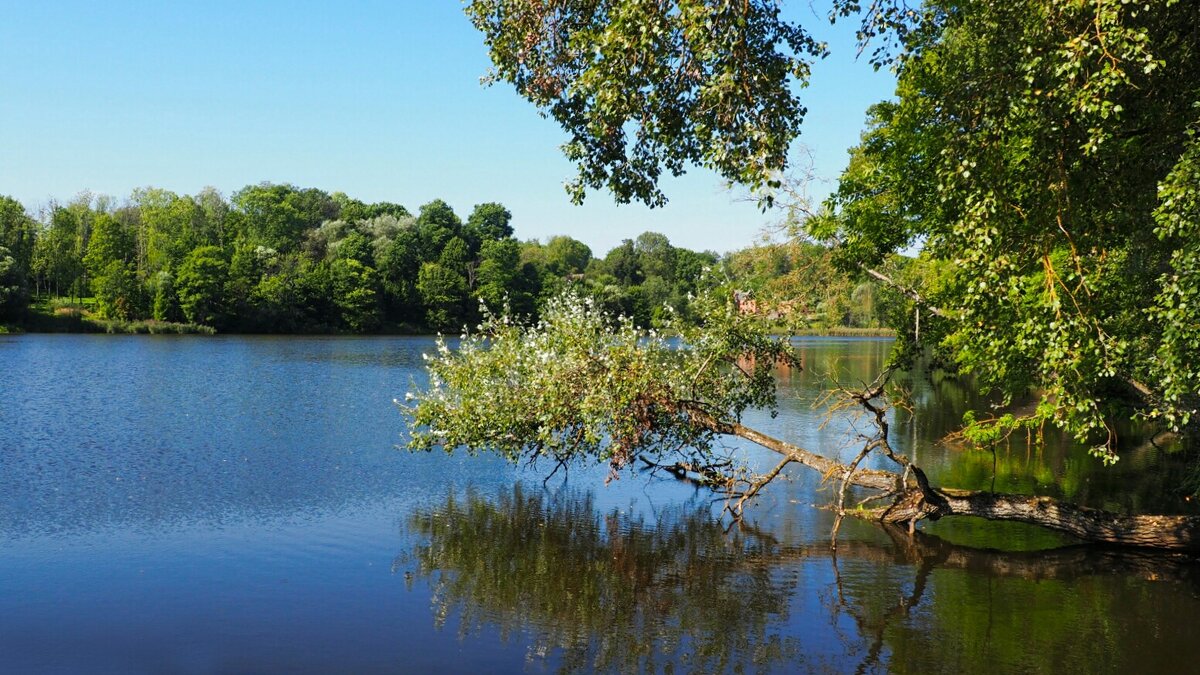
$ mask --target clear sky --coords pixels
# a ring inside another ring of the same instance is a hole
[[[394,201],[415,209],[434,198],[443,198],[465,217],[477,202],[499,201],[511,209],[518,238],[571,234],[602,254],[621,240],[651,229],[665,234],[678,246],[726,251],[746,246],[776,218],[728,191],[714,174],[697,169],[664,184],[670,203],[662,209],[615,205],[607,192],[591,193],[583,207],[572,206],[561,186],[574,172],[557,148],[566,137],[552,120],[544,119],[506,85],[480,86],[489,63],[482,42],[455,0],[303,2],[91,2],[0,0],[0,192],[20,199],[31,211],[52,198],[65,201],[84,189],[124,198],[136,187],[152,185],[191,195],[210,184],[227,195],[247,184],[269,181],[343,192],[366,201]],[[832,180],[845,165],[846,149],[857,142],[867,106],[892,94],[894,78],[856,59],[852,24],[828,28],[824,13],[803,0],[788,1],[785,10],[832,44],[834,55],[816,65],[811,85],[801,95],[809,110],[800,142],[812,153],[817,174]],[[813,190],[819,198],[830,188],[827,183]]]

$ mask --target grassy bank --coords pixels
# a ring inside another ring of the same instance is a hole
[[[149,320],[127,321],[99,317],[83,305],[75,305],[57,301],[50,303],[41,303],[30,305],[25,321],[18,325],[0,329],[5,332],[64,333],[149,334],[193,334],[212,335],[216,332],[213,328],[202,325]]]

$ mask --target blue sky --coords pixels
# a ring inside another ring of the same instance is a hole
[[[681,247],[727,251],[747,245],[777,218],[726,190],[715,174],[697,169],[663,184],[671,203],[660,209],[615,204],[606,192],[591,193],[582,208],[571,205],[561,185],[574,173],[558,149],[565,137],[554,122],[541,117],[505,85],[480,86],[489,63],[482,42],[455,0],[406,0],[402,2],[36,2],[0,0],[0,190],[34,209],[52,198],[65,201],[83,189],[124,198],[136,187],[152,185],[191,195],[209,184],[228,194],[247,184],[270,181],[344,192],[366,201],[393,200],[414,209],[435,198],[443,198],[465,217],[476,203],[499,200],[513,212],[517,236],[532,239],[567,233],[589,244],[599,254],[647,229],[662,232]],[[846,149],[857,142],[867,105],[891,95],[895,79],[855,58],[852,24],[828,28],[824,16],[803,0],[786,3],[787,12],[830,42],[835,54],[816,65],[811,85],[801,95],[809,110],[800,141],[811,152],[817,173],[832,180],[845,164]],[[818,198],[830,189],[829,183],[814,187]]]

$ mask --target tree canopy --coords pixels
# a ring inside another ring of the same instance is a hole
[[[578,176],[566,186],[574,202],[583,201],[586,190],[607,187],[620,202],[636,200],[659,206],[667,201],[657,184],[663,173],[681,175],[689,162],[710,167],[731,181],[758,187],[766,184],[786,163],[787,151],[806,112],[790,86],[807,80],[811,60],[824,52],[824,47],[800,26],[781,20],[776,0],[649,2],[629,0],[573,0],[549,3],[518,0],[475,0],[466,7],[472,22],[483,32],[494,67],[490,80],[511,82],[519,93],[555,119],[571,137],[563,151],[578,167]]]
[[[1091,444],[1105,459],[1115,460],[1114,399],[1131,403],[1134,410],[1180,430],[1192,424],[1200,399],[1200,315],[1191,300],[1200,294],[1197,251],[1200,193],[1195,135],[1200,119],[1200,9],[1195,2],[1173,1],[1147,5],[1110,0],[1086,3],[1031,1],[1010,3],[964,2],[927,4],[925,28],[911,36],[899,68],[898,100],[874,107],[867,131],[830,203],[834,216],[809,223],[812,234],[841,241],[844,262],[872,265],[919,240],[926,257],[951,263],[954,272],[947,283],[925,289],[930,303],[951,311],[926,323],[926,332],[984,385],[1012,398],[1036,388],[1042,405],[1027,419],[1008,418],[1001,427],[1053,421]]]

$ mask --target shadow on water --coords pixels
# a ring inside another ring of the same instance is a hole
[[[834,556],[826,543],[790,544],[751,527],[729,533],[707,507],[671,507],[648,518],[619,511],[599,512],[589,495],[552,495],[519,487],[494,498],[451,495],[438,507],[413,511],[406,526],[418,543],[397,558],[392,569],[430,587],[434,625],[456,630],[461,640],[495,632],[528,644],[530,661],[563,671],[774,671],[1007,672],[1172,670],[1180,654],[1195,654],[1192,620],[1200,608],[1200,563],[1191,556],[1079,546],[1018,554],[958,546],[931,535],[888,530],[876,537],[843,542]]]

